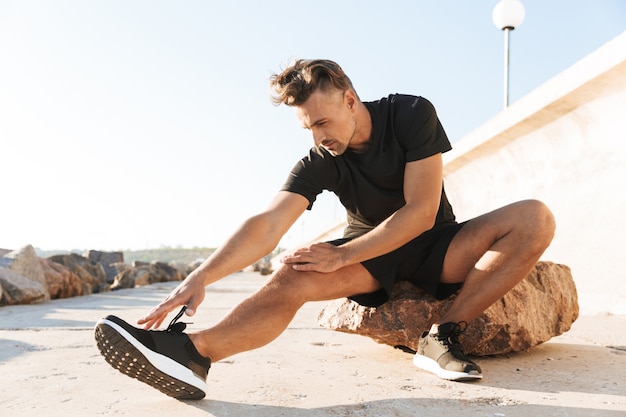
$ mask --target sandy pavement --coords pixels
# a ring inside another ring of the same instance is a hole
[[[285,333],[270,345],[214,364],[209,374],[207,399],[195,402],[176,401],[112,369],[100,356],[93,339],[93,326],[97,319],[112,313],[132,322],[168,294],[177,283],[163,283],[146,287],[48,302],[42,304],[0,308],[0,413],[1,417],[30,416],[62,417],[109,416],[153,417],[158,416],[259,416],[263,417],[288,416],[316,417],[333,416],[521,416],[626,416],[626,316],[587,316],[579,318],[569,332],[527,352],[477,359],[486,377],[480,382],[468,383],[447,382],[413,367],[411,355],[360,336],[344,334],[319,328],[315,319],[324,303],[308,303],[298,314]],[[189,328],[201,328],[217,321],[236,303],[262,284],[264,278],[254,273],[237,273],[206,289],[208,295]]]

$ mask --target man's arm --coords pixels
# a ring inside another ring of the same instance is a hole
[[[205,293],[205,286],[217,281],[250,265],[269,253],[276,247],[282,237],[309,205],[308,200],[301,195],[281,190],[265,211],[246,220],[233,235],[182,282],[165,300],[155,307],[145,316],[138,320],[138,324],[143,324],[145,328],[159,327],[169,312],[181,305],[187,305],[187,315],[193,315],[198,305],[203,301]]]
[[[357,263],[391,252],[433,227],[439,206],[441,197],[443,175],[442,158],[440,153],[424,159],[407,163],[405,168],[404,189],[405,205],[368,233],[341,246],[335,246],[323,243],[317,244],[298,250],[292,255],[283,259],[284,263],[291,264],[294,269],[304,271],[332,272],[346,265]]]

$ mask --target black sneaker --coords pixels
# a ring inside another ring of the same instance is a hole
[[[464,332],[467,324],[465,322],[457,323],[450,322],[440,325],[438,333],[434,334],[424,332],[419,341],[417,352],[414,357],[413,362],[415,366],[426,371],[431,372],[444,379],[457,381],[482,379],[482,375],[480,367],[468,358],[465,354],[458,340],[459,335]]]
[[[123,373],[155,388],[169,396],[182,400],[198,400],[205,397],[206,387],[206,380],[211,363],[209,359],[200,355],[188,336],[182,331],[186,328],[186,323],[176,323],[185,311],[184,306],[164,331],[151,331],[136,328],[115,316],[108,316],[98,321],[95,327],[95,337],[99,350],[109,364]]]

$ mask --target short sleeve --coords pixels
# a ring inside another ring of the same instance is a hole
[[[423,97],[407,96],[395,96],[393,100],[394,126],[394,132],[403,149],[405,149],[407,161],[414,161],[427,158],[438,153],[443,153],[452,149],[451,145],[432,103]]]
[[[308,155],[296,163],[292,169],[287,179],[283,185],[280,191],[287,191],[299,194],[305,197],[309,202],[308,211],[312,208],[313,204],[320,193],[325,190],[332,190],[337,180],[337,170],[332,156],[319,147],[315,147],[310,150]]]

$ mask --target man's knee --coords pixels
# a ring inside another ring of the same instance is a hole
[[[281,292],[302,302],[328,300],[377,291],[382,288],[380,283],[360,264],[353,264],[329,273],[323,273],[308,271],[295,271],[288,265],[281,266],[272,276],[266,285],[267,287]]]
[[[304,302],[308,301],[311,299],[318,289],[315,287],[320,284],[315,280],[307,279],[308,273],[295,270],[288,265],[282,265],[270,278],[266,284],[266,288],[280,291],[290,298],[300,298]]]
[[[543,252],[551,242],[555,232],[556,226],[556,222],[553,214],[547,205],[538,200],[528,200],[521,202],[523,205],[524,220],[520,222],[520,226],[523,231],[528,237],[528,241],[535,246],[534,249]]]

